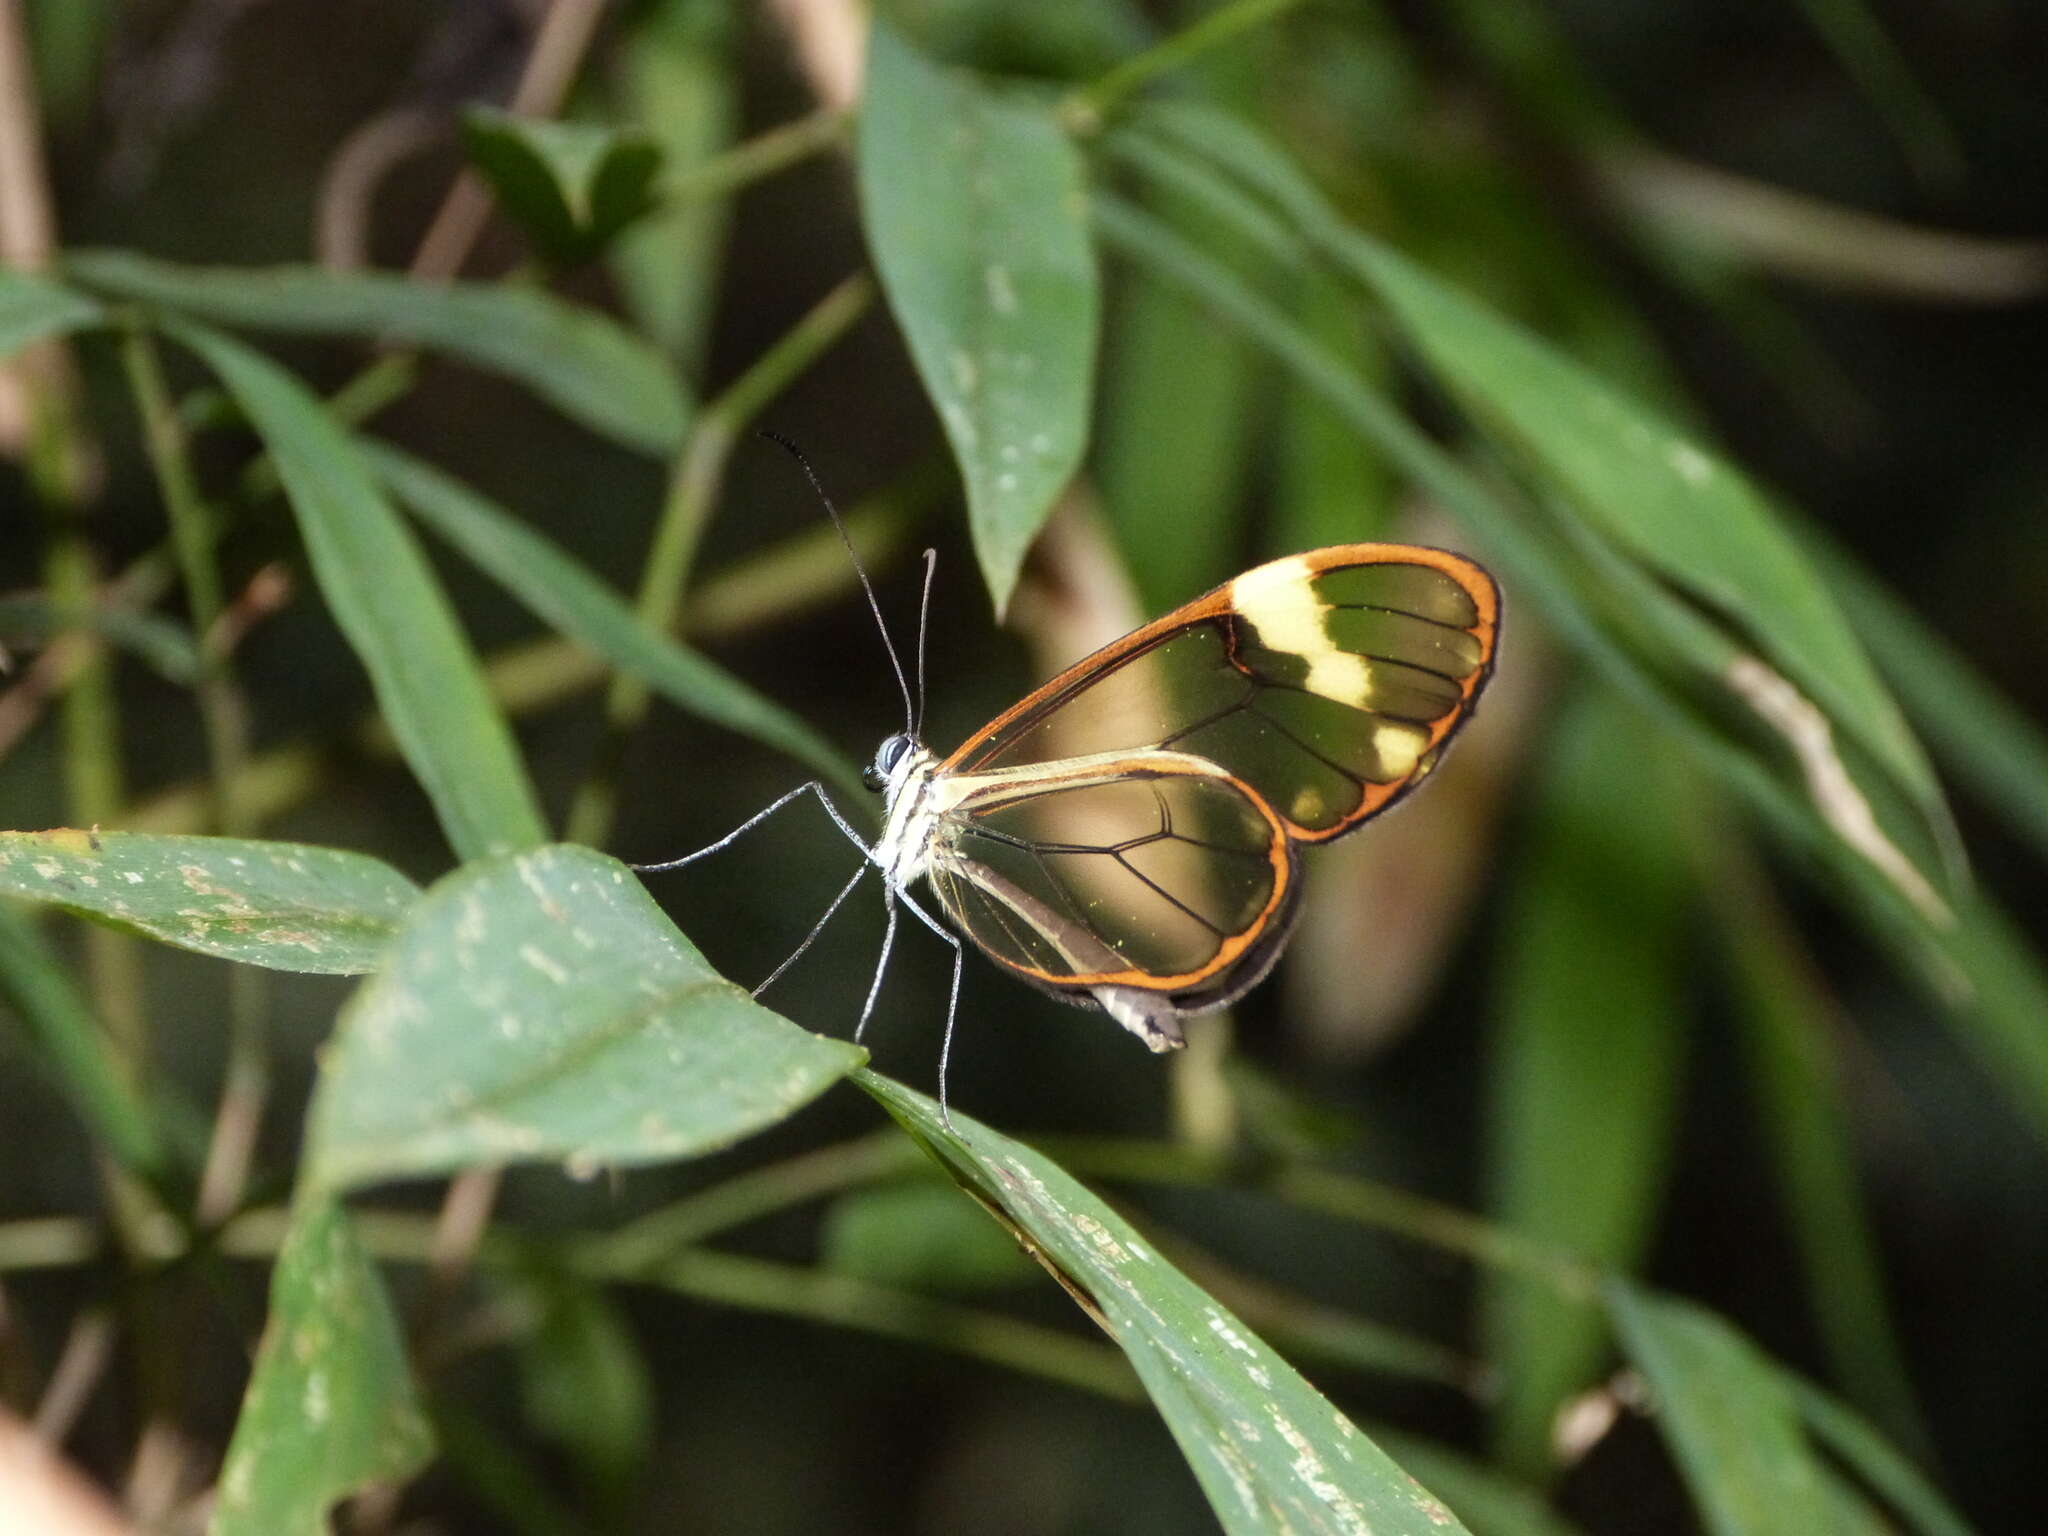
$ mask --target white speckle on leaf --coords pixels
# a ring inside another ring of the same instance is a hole
[[[1714,466],[1711,459],[1688,443],[1681,442],[1673,445],[1670,456],[1672,467],[1688,484],[1699,486],[1712,477]]]
[[[526,944],[520,947],[519,953],[522,960],[531,968],[539,972],[556,985],[562,985],[570,979],[570,972],[534,945]]]
[[[998,263],[991,263],[985,270],[984,276],[986,289],[990,306],[999,314],[1007,315],[1015,312],[1018,306],[1017,296],[1008,268]]]
[[[1295,1475],[1337,1518],[1342,1529],[1354,1536],[1370,1536],[1370,1529],[1356,1505],[1337,1484],[1331,1481],[1328,1472],[1307,1436],[1282,1415],[1276,1412],[1273,1421],[1276,1431],[1296,1454],[1292,1469]]]

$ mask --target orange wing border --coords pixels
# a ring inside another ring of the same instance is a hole
[[[1364,542],[1323,548],[1287,558],[1305,562],[1312,576],[1354,566],[1404,564],[1431,567],[1452,578],[1473,602],[1477,622],[1465,629],[1481,646],[1480,664],[1460,683],[1460,702],[1433,723],[1420,759],[1432,769],[1451,738],[1473,714],[1474,699],[1493,673],[1503,607],[1498,585],[1487,569],[1463,555],[1429,546],[1382,542]],[[1084,657],[1010,707],[963,742],[940,766],[941,773],[972,772],[972,761],[1004,736],[1051,713],[1082,692],[1100,676],[1196,624],[1235,613],[1231,595],[1234,579]],[[1264,795],[1233,775],[1224,774],[1277,817],[1291,839],[1313,845],[1339,838],[1391,806],[1426,777],[1427,768],[1387,784],[1362,783],[1360,808],[1323,830],[1302,827],[1271,806]]]
[[[1212,778],[1231,785],[1265,817],[1272,832],[1267,854],[1274,884],[1264,907],[1246,926],[1222,938],[1215,956],[1193,971],[1167,975],[1135,969],[1063,975],[1020,964],[997,953],[975,940],[986,956],[1007,971],[1058,995],[1105,985],[1172,994],[1198,992],[1236,967],[1270,937],[1285,938],[1287,923],[1276,937],[1268,932],[1295,900],[1298,868],[1288,821],[1254,787],[1213,763],[1192,754],[1138,752],[1120,762],[1091,762],[1087,773],[1069,776],[1096,781],[1113,772],[1118,778],[1139,780],[1172,775]],[[1057,793],[1062,782],[1058,768],[1050,768],[1042,780],[1033,779],[1033,793]],[[1256,983],[1271,966],[1270,958],[1229,993],[1230,998]],[[971,798],[946,814],[968,820],[973,815]],[[948,871],[953,877],[972,882],[972,876]],[[1221,1006],[1229,996],[1202,1006]],[[972,938],[972,924],[961,923]]]

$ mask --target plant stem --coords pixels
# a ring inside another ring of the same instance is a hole
[[[250,836],[256,828],[242,792],[249,756],[247,713],[226,641],[215,521],[205,503],[190,459],[189,444],[149,330],[131,322],[122,341],[123,366],[142,421],[145,446],[164,506],[195,632],[199,637],[200,671],[195,695],[208,748],[215,827],[225,837]],[[266,1023],[268,984],[261,969],[237,965],[228,972],[228,1052],[222,1088],[195,1203],[195,1218],[203,1227],[219,1223],[240,1202],[271,1084]]]
[[[823,108],[764,132],[659,184],[658,193],[661,207],[683,205],[722,196],[780,172],[834,146],[844,138],[850,118],[847,113]]]
[[[1182,67],[1247,30],[1263,24],[1301,4],[1304,0],[1234,0],[1213,10],[1185,29],[1119,64],[1089,84],[1074,90],[1061,105],[1061,117],[1072,131],[1091,134],[1124,99],[1159,76]]]
[[[636,607],[646,629],[666,635],[677,631],[684,604],[683,595],[702,536],[720,492],[732,447],[759,411],[796,380],[864,315],[874,299],[874,285],[866,273],[856,273],[840,282],[729,387],[699,412],[674,467],[667,496],[645,564]],[[597,847],[607,839],[615,810],[616,782],[625,742],[647,713],[649,687],[635,676],[615,676],[606,705],[606,729],[593,771],[577,791],[567,823],[566,839]]]

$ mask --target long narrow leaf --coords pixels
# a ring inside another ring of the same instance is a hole
[[[1609,1308],[1625,1347],[1656,1395],[1657,1417],[1708,1529],[1720,1536],[1807,1536],[1830,1528],[1830,1507],[1813,1453],[1805,1440],[1794,1399],[1776,1368],[1747,1340],[1722,1320],[1694,1305],[1616,1284],[1609,1290]]]
[[[884,290],[963,473],[975,548],[998,614],[1006,608],[1026,551],[1083,455],[1088,429],[1099,303],[1080,156],[1044,104],[1002,94],[962,73],[941,69],[878,18],[872,26],[857,157],[864,224]]]
[[[312,267],[229,268],[180,266],[124,251],[73,252],[66,257],[66,273],[92,289],[222,325],[282,333],[348,336],[431,348],[515,380],[580,423],[626,446],[665,456],[680,445],[691,406],[661,354],[603,315],[538,290],[491,284],[424,284],[382,273],[340,273]]]
[[[125,1168],[152,1183],[159,1183],[169,1170],[166,1149],[148,1109],[114,1061],[108,1040],[54,955],[50,953],[26,917],[9,903],[0,902],[0,996],[10,1005],[30,1039],[34,1057],[93,1134]]]
[[[536,845],[546,837],[538,806],[506,723],[491,698],[477,661],[435,577],[409,531],[374,482],[355,444],[305,386],[276,364],[218,331],[181,321],[171,331],[219,376],[265,441],[277,465],[328,605],[369,674],[381,708],[458,855],[465,858]]]
[[[31,344],[102,323],[105,314],[96,300],[56,282],[11,270],[0,270],[0,361]]]
[[[329,1536],[328,1510],[337,1500],[374,1482],[402,1478],[423,1463],[431,1452],[431,1435],[411,1382],[399,1325],[382,1282],[358,1243],[345,1214],[329,1202],[301,1201],[273,1273],[269,1318],[224,1465],[209,1536]]]
[[[932,1100],[865,1069],[854,1076],[950,1173],[1014,1232],[1125,1351],[1188,1460],[1224,1529],[1236,1536],[1291,1530],[1343,1536],[1454,1536],[1465,1528],[1247,1327],[1152,1250],[1112,1209],[1044,1156],[960,1115],[946,1125]]]
[[[560,632],[580,641],[684,709],[791,755],[859,800],[866,798],[858,769],[806,723],[692,649],[643,627],[630,605],[571,557],[483,495],[413,456],[384,445],[365,444],[372,465],[399,499],[416,515]]]
[[[67,829],[32,833],[0,832],[0,893],[49,904],[195,952],[281,970],[326,974],[359,974],[371,970],[419,892],[411,882],[382,862],[356,853],[282,842]]]
[[[1503,1224],[1611,1271],[1628,1272],[1638,1263],[1654,1227],[1674,1128],[1673,1105],[1691,1020],[1681,955],[1688,887],[1686,821],[1698,787],[1673,743],[1608,693],[1582,698],[1561,722],[1538,798],[1533,841],[1520,862],[1500,985],[1493,1093],[1493,1213]],[[1483,1292],[1494,1360],[1503,1379],[1493,1439],[1503,1459],[1533,1479],[1548,1473],[1552,1420],[1565,1398],[1586,1386],[1599,1372],[1605,1331],[1600,1312],[1524,1275],[1487,1273]]]

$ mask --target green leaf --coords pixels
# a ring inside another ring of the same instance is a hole
[[[322,1190],[512,1160],[565,1159],[578,1169],[676,1158],[718,1148],[788,1116],[866,1058],[858,1046],[809,1034],[766,1010],[710,968],[621,863],[588,849],[559,845],[467,865],[432,887],[410,916],[379,972],[345,1007],[310,1115],[304,1178]]]
[[[1805,1275],[1809,1309],[1835,1372],[1859,1402],[1910,1444],[1926,1439],[1888,1304],[1879,1249],[1859,1187],[1852,1109],[1834,1039],[1842,1024],[1839,1011],[1762,876],[1737,853],[1723,855],[1724,872],[1717,891],[1717,934],[1734,988],[1734,1007],[1757,1107],[1761,1135],[1775,1157],[1789,1228]]]
[[[1688,813],[1699,789],[1671,740],[1610,693],[1598,690],[1579,698],[1558,726],[1538,795],[1534,833],[1509,900],[1492,1057],[1492,1214],[1508,1228],[1604,1268],[1627,1271],[1640,1262],[1661,1205],[1690,1012],[1683,949],[1686,936]],[[1509,1466],[1536,1480],[1550,1474],[1550,1428],[1559,1405],[1598,1373],[1606,1332],[1600,1312],[1541,1279],[1493,1270],[1482,1277],[1489,1350],[1503,1381],[1493,1429],[1496,1451]]]
[[[1476,1536],[1581,1536],[1576,1526],[1549,1507],[1540,1491],[1439,1442],[1375,1427],[1372,1432],[1381,1445],[1407,1470],[1440,1495]]]
[[[364,444],[373,467],[409,509],[558,631],[583,643],[682,708],[792,756],[859,800],[867,796],[858,768],[799,717],[759,693],[699,653],[644,627],[631,606],[579,563],[480,493],[409,454],[380,444]]]
[[[681,444],[691,407],[664,358],[605,315],[534,289],[483,283],[424,284],[383,273],[335,273],[312,267],[229,268],[182,266],[119,250],[67,254],[65,272],[90,288],[232,327],[283,333],[348,336],[437,350],[513,379],[591,430],[636,449],[666,457]]]
[[[356,974],[371,971],[420,892],[409,880],[378,860],[350,852],[282,842],[66,829],[32,833],[0,832],[0,892],[56,906],[198,953],[281,970],[327,974]]]
[[[731,146],[740,125],[734,39],[738,17],[722,6],[658,7],[637,15],[613,49],[619,113],[662,148],[665,183],[686,176]],[[700,197],[674,201],[635,223],[612,246],[607,255],[624,306],[640,332],[651,338],[691,377],[699,377],[731,210],[730,198]]]
[[[1046,107],[933,64],[879,19],[872,25],[857,157],[865,229],[883,286],[963,473],[976,552],[998,613],[1006,607],[1027,550],[1083,456],[1087,439],[1099,306],[1098,279],[1087,231],[1082,161]]]
[[[11,270],[0,270],[0,361],[34,343],[104,323],[105,314],[98,302],[57,282]]]
[[[307,1200],[297,1208],[272,1278],[270,1314],[222,1471],[210,1536],[327,1536],[327,1511],[338,1500],[372,1483],[403,1479],[431,1456],[432,1438],[412,1387],[399,1326],[381,1281],[357,1241],[345,1213],[331,1203]]]
[[[233,395],[273,455],[327,604],[370,676],[377,700],[408,764],[423,785],[455,850],[463,858],[539,844],[546,836],[540,812],[511,735],[442,590],[413,537],[373,480],[356,445],[305,386],[273,362],[219,332],[181,321],[171,333],[203,359]]]
[[[1829,1505],[1814,1456],[1804,1438],[1795,1400],[1777,1367],[1726,1322],[1691,1303],[1652,1295],[1618,1282],[1607,1290],[1608,1309],[1626,1350],[1653,1390],[1660,1425],[1708,1530],[1723,1536],[1802,1536],[1830,1528]]]
[[[1873,577],[1862,565],[1815,527],[1803,529],[1809,551],[1826,572],[1859,635],[1952,780],[1973,791],[2040,854],[2048,858],[2048,758],[2048,733],[1978,672],[1958,648]]]
[[[199,672],[199,648],[188,628],[158,614],[104,604],[93,604],[80,611],[66,609],[40,594],[0,598],[0,636],[13,645],[25,638],[45,640],[74,627],[86,629],[135,655],[169,681],[187,686],[194,682]]]
[[[1786,1372],[1787,1385],[1797,1398],[1811,1434],[1847,1467],[1851,1469],[1904,1520],[1906,1528],[1930,1536],[1972,1536],[1972,1530],[1919,1469],[1849,1407],[1802,1378]]]
[[[18,1017],[36,1060],[90,1131],[124,1167],[160,1188],[170,1168],[169,1155],[150,1111],[115,1060],[111,1044],[56,956],[52,954],[25,915],[8,902],[0,902],[0,994]]]
[[[881,1284],[917,1290],[969,1292],[1013,1284],[1035,1273],[1029,1261],[1007,1235],[959,1197],[959,1191],[946,1181],[927,1176],[842,1195],[828,1210],[819,1244],[826,1269]]]
[[[1937,842],[1953,841],[1945,803],[1925,757],[1841,613],[1781,520],[1743,475],[1589,372],[1379,244],[1348,230],[1330,237],[1336,253],[1385,300],[1433,369],[1480,423],[1556,485],[1593,532],[1729,621],[1831,718],[1872,753],[1916,805]]]
[[[854,1077],[968,1190],[1013,1231],[1125,1351],[1186,1457],[1226,1532],[1373,1532],[1378,1536],[1452,1536],[1465,1528],[1250,1330],[1161,1257],[1110,1207],[1042,1155],[958,1114],[949,1128],[932,1100],[865,1069]]]
[[[525,1288],[540,1311],[539,1325],[517,1350],[525,1417],[535,1430],[569,1452],[601,1497],[617,1497],[647,1457],[654,1430],[654,1391],[646,1356],[636,1343],[627,1320],[604,1290],[577,1277],[549,1275],[537,1277]]]
[[[620,232],[655,205],[651,187],[661,167],[661,151],[649,140],[601,125],[522,117],[481,105],[463,114],[462,137],[470,162],[494,191],[499,208],[520,226],[554,266],[571,266],[597,256]]]

